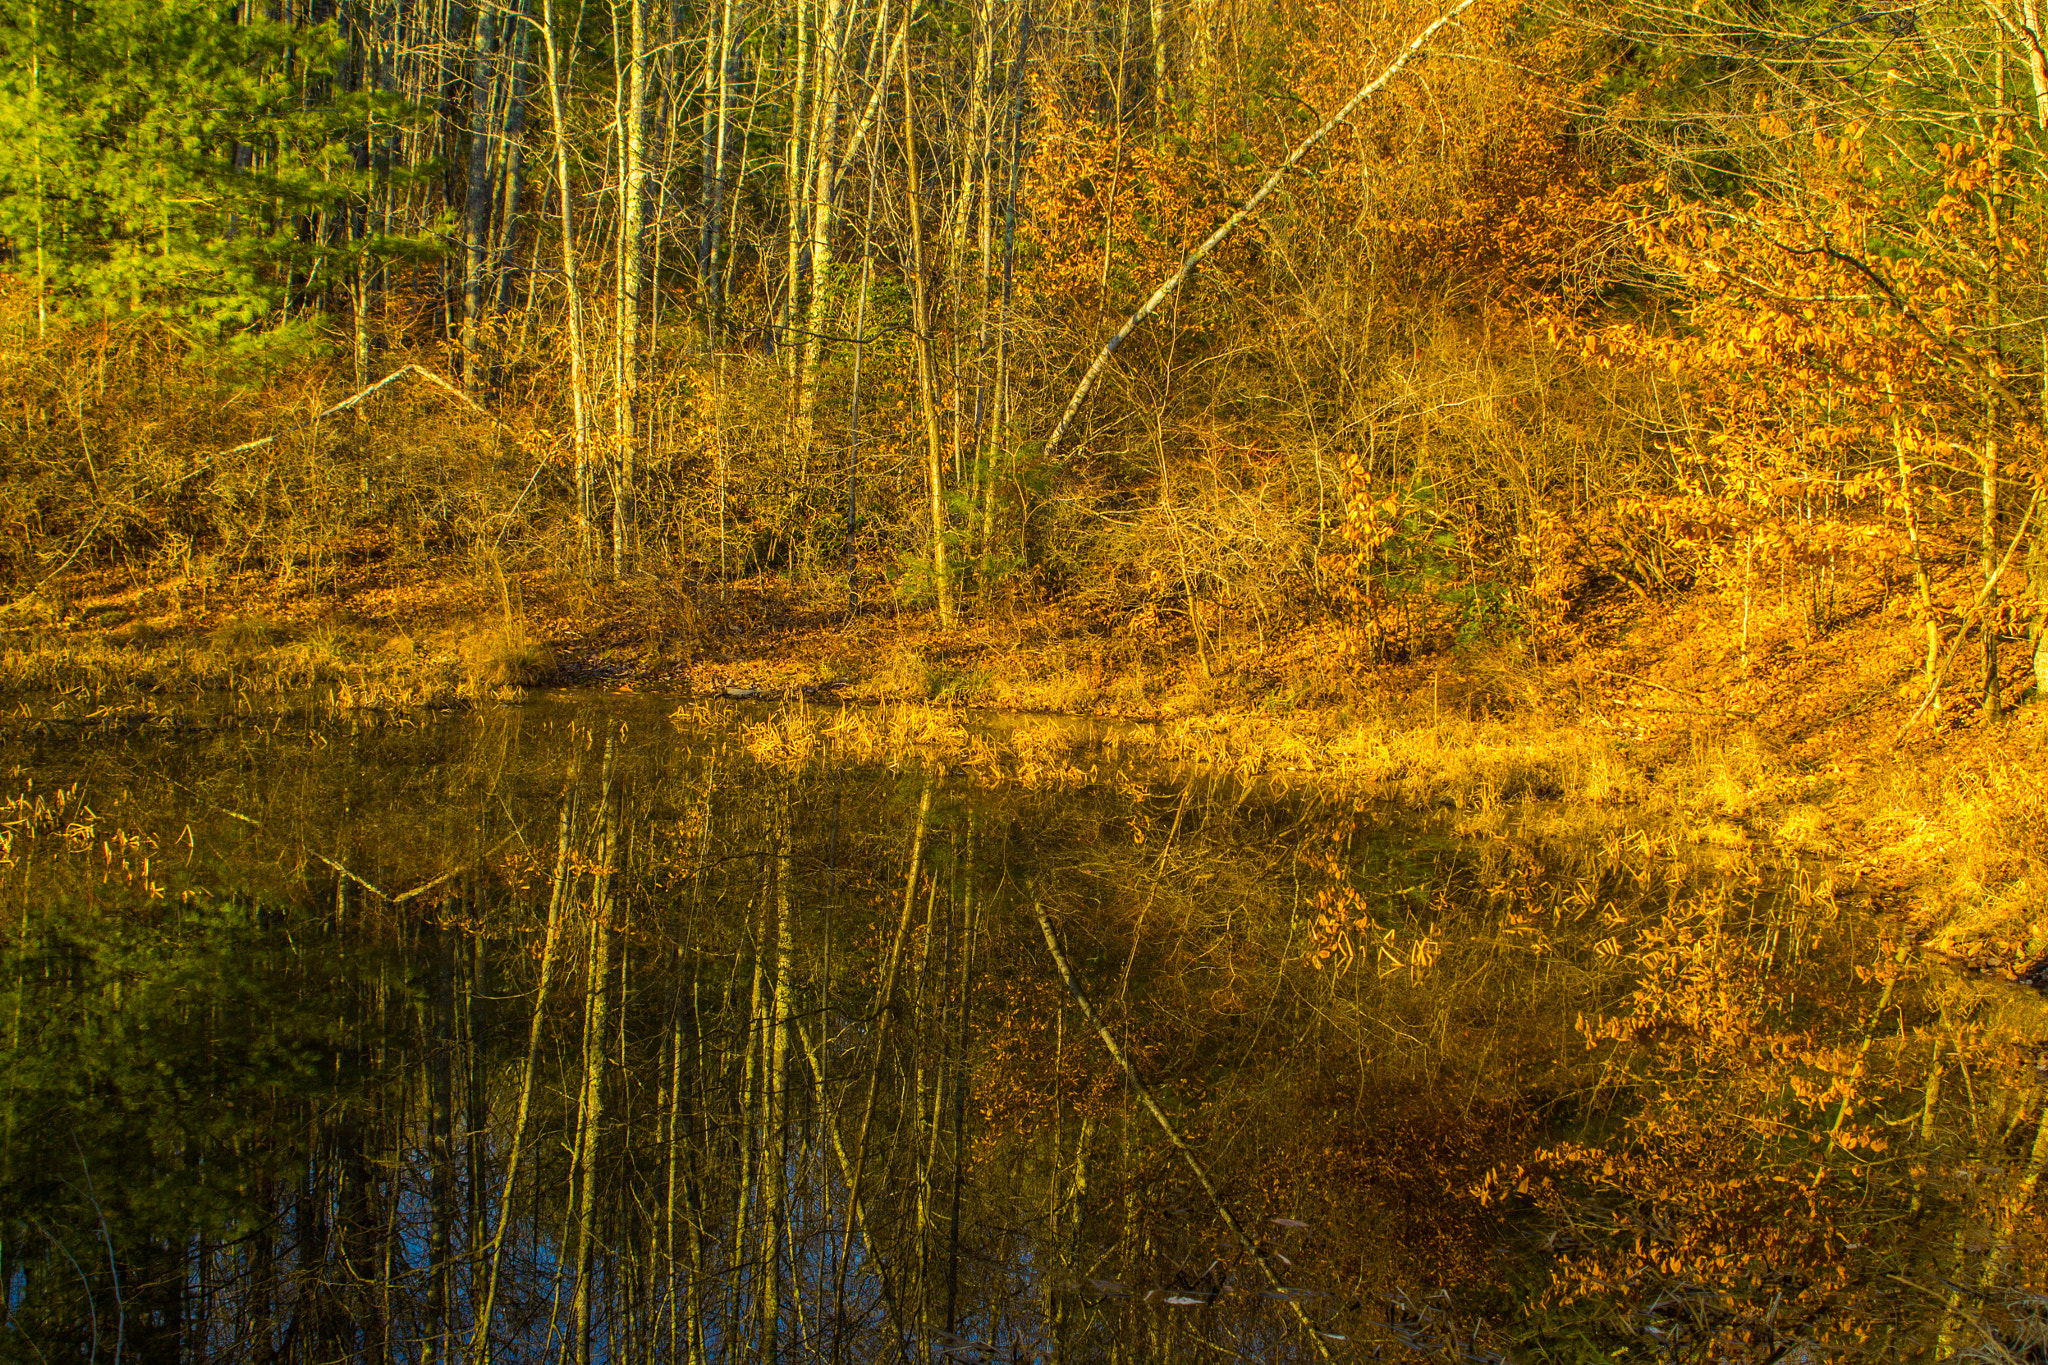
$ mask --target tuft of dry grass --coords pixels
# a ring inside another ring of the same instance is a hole
[[[462,639],[459,652],[464,666],[470,695],[481,697],[538,684],[555,669],[554,653],[547,643],[530,637],[522,620],[515,617],[473,630]]]
[[[234,617],[206,634],[205,641],[212,649],[224,655],[245,657],[254,656],[289,638],[288,628],[274,621],[253,615]]]
[[[1936,949],[1977,965],[2014,970],[2048,954],[2048,919],[2040,908],[2048,902],[2048,781],[2035,754],[2048,723],[2039,707],[2012,722],[2001,746],[1967,746],[1934,762],[1897,763],[1874,775],[1862,793],[1861,859],[1879,879],[1906,890],[1908,903]]]
[[[1527,720],[1471,720],[1458,715],[1433,725],[1410,723],[1383,715],[1359,717],[1344,712],[1288,716],[1236,712],[1163,722],[1156,740],[1160,756],[1204,765],[1246,781],[1300,776],[1369,796],[1426,808],[1487,811],[1514,801],[1555,802],[1607,808],[1640,798],[1642,787],[1604,738],[1577,728]]]
[[[922,650],[903,642],[890,648],[866,681],[866,690],[881,697],[927,700],[932,694],[932,671]]]
[[[1085,739],[1070,725],[1048,719],[1009,730],[966,726],[950,708],[914,703],[822,710],[795,699],[766,719],[742,725],[739,742],[757,762],[793,771],[825,756],[841,762],[902,764],[906,762],[930,763],[961,771],[988,784],[1020,784],[1028,787],[1070,786],[1096,776],[1095,769],[1080,766]],[[702,705],[685,703],[670,716],[679,729],[692,730],[717,724],[716,713]]]

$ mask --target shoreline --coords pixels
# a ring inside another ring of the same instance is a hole
[[[1158,759],[1196,761],[1238,777],[1309,781],[1447,814],[1458,831],[1479,838],[1515,827],[1568,838],[1653,829],[1660,840],[1824,865],[1909,922],[1921,946],[1966,966],[2016,974],[2048,952],[2048,708],[2028,700],[1992,723],[1952,712],[1922,719],[1905,744],[1892,744],[1918,697],[1898,684],[1904,640],[1877,620],[1795,649],[1759,629],[1739,667],[1706,627],[1718,604],[1707,598],[1593,622],[1570,648],[1476,647],[1398,664],[1346,664],[1327,625],[1209,630],[1199,650],[1157,620],[1142,626],[1073,620],[1054,606],[996,610],[948,632],[922,612],[881,610],[848,623],[832,604],[769,579],[694,598],[652,582],[594,586],[537,573],[502,580],[364,573],[314,594],[257,579],[195,586],[82,576],[59,599],[18,601],[0,618],[0,694],[9,710],[70,719],[155,712],[163,699],[206,699],[252,713],[307,702],[340,713],[448,709],[517,698],[535,686],[674,696],[681,706],[721,702],[730,688],[757,705],[784,699],[1145,723],[1155,728]]]

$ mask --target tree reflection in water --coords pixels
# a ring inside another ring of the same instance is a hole
[[[1645,1357],[1766,1363],[1848,1350],[1903,1360],[2023,1348],[2042,1264],[2034,1196],[2044,1154],[2034,997],[1956,980],[1808,870],[1702,869],[1640,840],[1574,848],[1514,836],[1474,841],[1345,795],[1255,789],[1113,762],[967,768],[910,752],[873,760],[668,719],[648,706],[551,704],[416,727],[302,724],[161,735],[29,734],[10,741],[0,851],[7,993],[0,1249],[9,1359],[875,1361]],[[1136,1093],[1066,988],[1032,914],[1033,901],[1144,1092]]]

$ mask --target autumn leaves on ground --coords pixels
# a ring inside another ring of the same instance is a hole
[[[785,0],[759,9],[636,0],[574,20],[549,4],[408,11],[406,38],[366,2],[232,23],[187,0],[188,25],[119,3],[2,31],[12,135],[0,141],[1,684],[25,713],[311,704],[376,716],[428,705],[496,705],[551,684],[1147,718],[1171,755],[1431,805],[1475,833],[1532,820],[1808,857],[1875,887],[1943,949],[2008,970],[2048,948],[2036,913],[2048,867],[2032,658],[2048,589],[2043,420],[2048,383],[2048,75],[2033,7],[2000,3],[1846,19],[1802,7],[1405,5],[907,6]]]

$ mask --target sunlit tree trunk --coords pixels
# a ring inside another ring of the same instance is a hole
[[[465,177],[463,310],[461,324],[462,381],[465,391],[475,394],[480,388],[485,314],[494,293],[486,280],[491,260],[491,230],[493,146],[498,137],[498,100],[504,96],[499,79],[497,12],[489,6],[479,6],[475,13],[470,68],[471,103],[468,160]]]
[[[1891,428],[1897,474],[1917,597],[1924,621],[1925,641],[1922,672],[1929,687],[1934,684],[1940,649],[1940,633],[1930,577],[1923,552],[1913,474],[1907,459],[1899,418],[1895,409],[1891,417]]]
[[[645,137],[647,122],[647,69],[646,0],[627,0],[630,11],[630,49],[617,121],[622,178],[620,187],[618,261],[620,310],[615,395],[616,446],[613,483],[613,574],[622,580],[637,568],[638,461],[640,388],[643,371],[641,328],[647,283],[647,178]]]
[[[844,528],[847,613],[849,620],[857,613],[859,605],[857,576],[858,558],[858,495],[860,471],[861,415],[866,348],[865,330],[868,320],[873,261],[872,237],[864,233],[859,291],[855,302],[854,329],[854,351],[848,421],[848,441],[845,474],[845,521]],[[870,175],[865,220],[870,226],[874,221],[875,177]]]
[[[862,224],[863,293],[857,305],[862,314],[855,327],[856,336],[863,335],[875,221],[873,194],[876,179],[880,174],[877,126],[897,64],[904,59],[911,15],[908,9],[898,23],[864,105],[842,144],[827,131],[823,140],[827,154],[815,166],[811,221],[813,291],[798,393],[800,431],[812,432],[820,371],[825,352],[824,335],[830,298],[816,283],[829,280],[837,187],[858,148],[869,146],[869,207]],[[886,4],[878,7],[866,65],[872,71],[876,52],[891,28]],[[857,398],[852,424],[858,429]],[[857,350],[856,368],[864,357]]]
[[[576,486],[579,569],[588,578],[596,573],[594,469],[590,458],[588,398],[583,301],[579,277],[573,185],[564,96],[565,75],[554,17],[554,0],[541,0],[542,36],[545,57],[561,235],[560,256],[565,289],[569,355],[569,392],[572,422],[572,452]]]
[[[806,217],[810,288],[797,365],[797,441],[806,458],[813,439],[816,390],[831,291],[833,204],[842,159],[837,142],[843,95],[844,46],[850,21],[844,0],[827,0],[816,43],[818,71],[814,99],[816,117],[810,145]]]
[[[1165,0],[1150,0],[1149,19],[1149,35],[1151,59],[1152,91],[1156,124],[1162,127],[1170,111],[1171,89],[1167,40],[1168,8]]]
[[[47,330],[47,286],[44,235],[45,192],[43,170],[43,114],[41,102],[41,3],[31,3],[28,8],[28,97],[27,122],[30,132],[32,176],[32,247],[34,266],[37,337],[42,340]],[[0,1279],[0,1284],[11,1284],[12,1280]]]
[[[800,374],[802,299],[802,248],[807,236],[804,227],[808,182],[805,172],[806,118],[811,72],[811,0],[791,0],[792,30],[790,57],[792,87],[788,111],[788,126],[783,155],[783,192],[785,273],[779,314],[782,326],[776,341],[778,361],[793,387]]]
[[[1980,615],[1982,635],[1982,702],[1986,717],[1996,719],[2001,707],[1999,656],[2000,607],[1997,581],[2001,566],[1998,538],[2000,486],[1998,432],[2003,408],[1995,385],[1986,392],[1985,423],[1980,475],[1980,571],[1983,577],[1985,598]],[[2004,323],[2002,308],[2002,258],[1993,254],[1986,307],[1995,356],[2000,351],[1998,330]],[[1987,193],[1987,217],[1994,253],[2001,246],[2000,202],[1995,193]],[[2005,65],[2000,47],[1999,84],[2003,88]],[[2002,355],[1997,372],[2003,373]]]
[[[1003,256],[996,337],[996,363],[987,442],[989,450],[1007,455],[1010,448],[1009,404],[1011,312],[1015,276],[1017,203],[1021,170],[1020,148],[1024,75],[1030,37],[1028,15],[1020,12],[1008,86],[1008,160],[1003,213]],[[994,531],[995,465],[992,459],[982,490],[980,550],[985,557],[992,552]]]
[[[526,156],[524,134],[532,71],[529,45],[532,26],[526,20],[527,0],[516,0],[505,21],[510,25],[508,86],[509,90],[502,130],[502,169],[495,187],[491,272],[497,292],[496,309],[501,315],[510,310],[519,272],[514,268],[514,254],[519,244],[518,228],[525,185]],[[534,292],[529,287],[526,291],[529,300]]]
[[[971,472],[967,466],[970,412],[961,398],[965,384],[965,350],[971,334],[978,340],[981,328],[970,333],[966,319],[965,260],[973,232],[976,205],[986,199],[985,173],[987,169],[987,90],[991,61],[993,0],[979,0],[969,32],[969,81],[962,124],[957,136],[957,164],[954,176],[955,192],[946,214],[944,286],[950,318],[948,345],[948,385],[954,396],[950,406],[949,453],[955,487],[967,487],[967,506],[973,507]],[[986,256],[980,273],[986,278]]]
[[[943,484],[943,449],[938,413],[922,222],[921,169],[917,148],[914,65],[906,56],[903,75],[903,140],[905,157],[907,210],[912,238],[912,279],[908,282],[912,300],[918,373],[919,400],[926,440],[931,529],[930,553],[940,625],[949,628],[957,624],[947,547],[948,523]],[[907,32],[910,9],[916,0],[905,0],[905,24]]]
[[[707,112],[701,234],[698,254],[701,302],[707,345],[716,337],[722,321],[723,305],[722,229],[724,225],[729,138],[731,127],[732,69],[737,45],[733,35],[734,0],[720,0],[715,10],[715,23],[707,50],[706,85],[714,93]]]
[[[2036,529],[2028,553],[2029,594],[2038,602],[2048,602],[2048,528]],[[2035,698],[2048,698],[2048,620],[2037,619],[2032,628],[2031,665]]]

